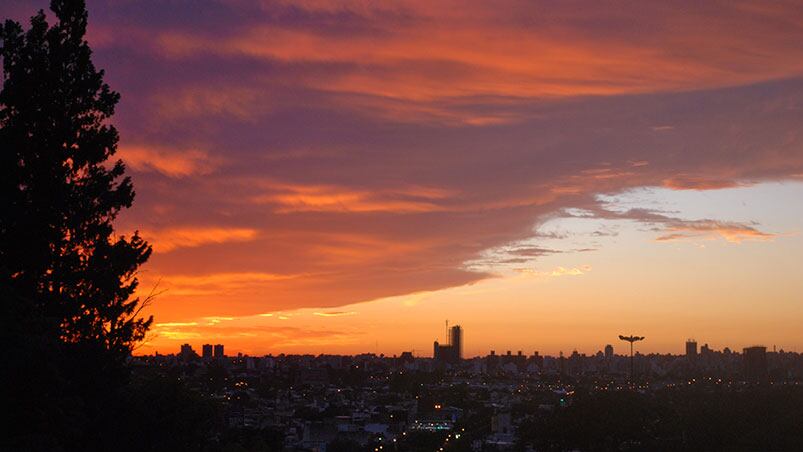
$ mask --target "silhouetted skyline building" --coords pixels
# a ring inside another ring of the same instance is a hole
[[[767,380],[768,371],[766,349],[764,346],[751,346],[743,349],[744,376],[746,381],[759,382]]]
[[[399,358],[399,362],[404,363],[411,363],[415,361],[415,358],[412,352],[408,351],[404,351],[406,352],[402,352]]]
[[[203,344],[202,347],[202,358],[205,359],[211,359],[213,356],[213,346],[210,344]]]
[[[698,352],[697,346],[697,342],[693,339],[687,339],[685,346],[685,353],[686,357],[690,360],[696,360]]]
[[[192,348],[190,344],[185,343],[181,345],[179,355],[182,360],[188,361],[197,358],[197,354]]]
[[[221,358],[225,357],[224,348],[225,347],[221,344],[216,344],[215,346],[214,344],[213,352],[214,358]]]
[[[612,345],[611,344],[607,344],[604,349],[604,354],[605,358],[609,360],[613,357],[614,353],[614,349]]]
[[[461,325],[455,325],[448,330],[448,345],[441,345],[438,341],[434,341],[433,348],[433,358],[437,361],[453,363],[459,363],[463,356],[463,331]]]
[[[463,358],[463,341],[462,339],[463,333],[462,329],[460,325],[456,325],[451,328],[450,335],[450,344],[453,349],[453,353],[455,354],[458,361]]]

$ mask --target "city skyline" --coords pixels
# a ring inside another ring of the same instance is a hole
[[[537,356],[557,358],[577,354],[584,356],[610,356],[629,357],[631,352],[628,346],[621,346],[625,349],[615,347],[615,341],[606,343],[596,350],[561,349],[555,353],[545,353],[541,350],[524,350],[520,348],[492,349],[469,356],[463,352],[464,343],[463,338],[465,331],[461,325],[448,326],[447,320],[446,343],[441,343],[437,338],[434,342],[434,350],[430,352],[414,349],[407,349],[392,353],[383,353],[367,350],[357,353],[341,355],[351,356],[373,354],[377,356],[396,357],[406,354],[418,358],[428,358],[445,363],[453,363],[461,361],[492,356],[523,356],[528,357]],[[700,344],[694,339],[686,339],[678,349],[677,353],[642,350],[645,337],[631,336],[626,338],[621,335],[617,339],[638,342],[639,347],[634,346],[632,352],[636,355],[668,355],[682,357],[692,360],[709,353],[742,353],[750,349],[762,349],[774,353],[778,352],[797,353],[794,349],[786,350],[782,347],[762,345],[754,342],[741,348],[737,348],[726,345],[719,348],[711,346],[706,342]],[[259,353],[250,355],[236,349],[232,355],[225,355],[223,351],[225,344],[213,344],[202,340],[200,348],[203,352],[199,355],[189,342],[181,345],[180,355],[192,354],[205,359],[214,357],[218,358],[226,356],[271,356],[284,355],[284,352]],[[336,353],[298,353],[309,355],[340,355]],[[160,352],[155,349],[154,354],[170,355],[172,351]]]
[[[756,344],[803,350],[803,277],[803,136],[799,132],[803,119],[803,10],[794,2],[641,3],[617,10],[602,4],[515,3],[500,8],[486,3],[410,2],[209,2],[189,9],[185,2],[89,0],[88,39],[94,63],[121,98],[112,121],[121,134],[118,152],[136,189],[136,201],[115,220],[115,233],[126,236],[138,230],[154,251],[139,273],[139,296],[157,295],[143,313],[156,319],[135,354],[147,354],[207,340],[247,353],[345,353],[430,350],[441,318],[458,318],[467,331],[466,356],[490,350],[598,350],[599,339],[631,331],[646,335],[645,351],[676,352],[678,337],[704,337],[713,346],[740,349]],[[45,0],[7,0],[0,7],[0,15],[26,23],[35,9],[48,7]]]

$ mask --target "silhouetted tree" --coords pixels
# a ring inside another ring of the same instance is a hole
[[[137,316],[142,303],[131,297],[137,286],[136,271],[149,257],[151,249],[136,233],[130,238],[115,236],[112,223],[120,210],[131,206],[135,194],[130,179],[125,177],[123,161],[109,162],[116,150],[118,138],[116,129],[107,123],[120,96],[102,81],[104,73],[92,65],[90,48],[84,38],[87,25],[87,13],[82,0],[53,0],[51,7],[59,21],[50,27],[42,10],[32,18],[30,30],[24,32],[19,23],[7,20],[1,29],[3,68],[3,86],[0,96],[0,210],[0,281],[49,321],[61,340],[68,342],[95,342],[112,351],[127,355],[132,344],[141,339],[152,321]]]
[[[1,360],[2,404],[13,420],[4,424],[0,449],[25,450],[107,450],[110,446],[99,429],[114,419],[126,379],[125,361],[135,343],[143,338],[153,319],[140,316],[144,302],[132,297],[137,287],[136,270],[148,259],[152,248],[135,233],[132,237],[115,236],[113,222],[120,210],[131,206],[135,193],[121,161],[109,161],[116,151],[118,132],[108,122],[120,97],[103,82],[104,73],[94,67],[85,37],[87,14],[83,0],[52,0],[51,7],[58,21],[49,26],[42,10],[32,18],[27,32],[19,23],[8,20],[0,27],[0,54],[3,70],[0,98],[0,342],[7,351]]]

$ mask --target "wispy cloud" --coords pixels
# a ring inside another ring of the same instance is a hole
[[[212,244],[219,244],[229,242],[239,242],[252,240],[257,237],[258,231],[254,229],[246,228],[211,227],[176,227],[161,229],[147,229],[141,231],[141,235],[151,243],[155,251],[159,253],[165,253],[180,248],[189,248]]]
[[[160,287],[164,288],[166,295],[173,296],[191,296],[224,295],[233,291],[245,291],[252,290],[257,287],[262,287],[266,284],[284,281],[298,277],[298,275],[288,275],[260,272],[227,272],[221,273],[189,275],[171,274],[162,276],[160,280]],[[231,318],[219,317],[209,317],[208,321],[223,320],[231,320]],[[264,314],[268,318],[274,314]]]
[[[123,160],[129,167],[137,171],[155,171],[170,177],[183,177],[210,174],[218,165],[220,160],[209,155],[206,151],[195,149],[169,149],[151,146],[123,146],[118,151],[117,156]]]
[[[283,7],[278,3],[252,12],[254,19],[229,32],[212,34],[181,30],[162,30],[146,39],[155,51],[169,59],[183,59],[206,55],[260,59],[288,64],[322,64],[347,66],[358,63],[373,70],[335,70],[323,78],[301,73],[300,81],[318,89],[396,99],[427,100],[473,95],[516,97],[605,94],[698,88],[724,83],[745,83],[801,69],[788,54],[801,54],[778,35],[801,36],[790,24],[777,21],[777,12],[744,9],[735,6],[723,7],[715,26],[711,27],[703,7],[689,18],[671,7],[652,4],[613,14],[602,6],[590,6],[586,12],[553,5],[548,14],[533,15],[527,8],[506,8],[504,13],[481,3],[469,5],[410,3],[365,7],[363,3],[341,2],[336,10],[311,4],[296,5],[300,14],[331,18],[347,16],[350,33],[337,32],[330,27],[314,27],[304,22],[293,24],[276,23],[273,18],[282,16]],[[618,26],[615,31],[587,26],[605,18],[624,24],[646,21],[647,27]],[[525,23],[514,18],[523,16],[530,18]],[[761,36],[765,39],[748,39],[745,35]],[[747,49],[741,52],[728,52],[729,48]],[[477,35],[496,37],[478,40]],[[687,51],[692,42],[696,51]],[[416,66],[403,63],[417,60]]]
[[[569,216],[581,218],[593,218],[613,220],[630,220],[650,225],[665,233],[656,238],[656,241],[667,241],[700,238],[713,238],[720,237],[731,243],[739,243],[746,240],[753,240],[766,241],[775,238],[776,234],[759,230],[756,222],[740,222],[709,219],[686,219],[674,217],[659,211],[641,208],[630,209],[621,211],[607,209],[597,204],[583,209],[566,211]]]
[[[776,234],[769,233],[758,230],[753,225],[735,222],[726,222],[710,220],[698,220],[696,221],[686,221],[668,225],[666,230],[670,232],[655,239],[658,241],[665,241],[720,237],[731,243],[739,243],[746,240],[768,241],[775,238]]]
[[[684,174],[680,174],[666,179],[662,181],[662,187],[678,190],[712,190],[748,186],[752,183],[737,178],[724,176],[720,178],[714,178]]]
[[[326,312],[315,312],[312,314],[316,316],[327,317],[336,317],[356,315],[357,313],[354,311],[328,311]]]
[[[258,195],[251,199],[256,203],[277,205],[276,213],[309,212],[387,212],[404,213],[427,212],[441,210],[437,202],[451,196],[451,191],[430,187],[415,187],[378,190],[359,190],[333,186],[276,184],[269,187],[269,193]]]
[[[541,271],[529,268],[521,268],[515,269],[516,272],[525,275],[553,277],[572,276],[579,276],[587,273],[591,271],[592,267],[588,265],[584,265],[579,267],[572,267],[568,268],[559,266],[549,271]]]
[[[210,325],[217,325],[223,322],[228,321],[232,321],[236,319],[233,317],[229,317],[213,316],[211,317],[205,317],[202,319],[208,323],[205,324]]]

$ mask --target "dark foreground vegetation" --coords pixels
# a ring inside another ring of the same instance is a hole
[[[532,444],[539,450],[637,450],[654,451],[658,450],[787,451],[799,450],[803,443],[802,417],[803,413],[803,387],[796,385],[782,385],[733,389],[694,387],[667,388],[650,394],[631,391],[605,392],[578,392],[571,406],[548,415],[531,417],[521,425],[520,444]]]

